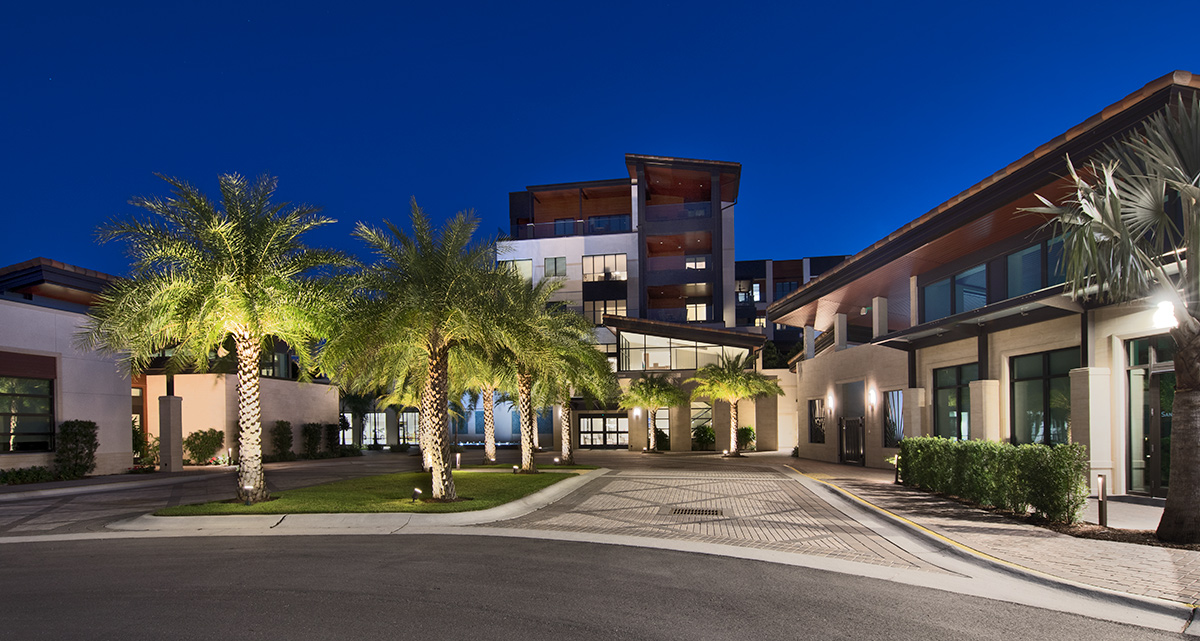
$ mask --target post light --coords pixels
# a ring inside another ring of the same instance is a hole
[[[559,457],[555,457],[553,460],[555,465],[559,465],[560,463],[560,459]]]
[[[422,493],[422,490],[418,488],[414,488],[412,495],[412,502],[413,504]]]
[[[455,456],[455,468],[457,469],[461,469],[461,453],[456,453]]]
[[[247,493],[247,498],[245,502],[246,507],[251,505],[251,501],[248,494],[254,490],[254,485],[247,485],[243,486],[243,490]]]
[[[518,473],[519,467],[518,465],[514,465],[513,468],[513,473],[516,474]]]
[[[1097,475],[1098,491],[1098,524],[1102,527],[1107,527],[1107,493],[1106,489],[1105,476],[1101,474]]]
[[[730,450],[726,449],[724,450],[723,451],[723,456],[728,456]]]

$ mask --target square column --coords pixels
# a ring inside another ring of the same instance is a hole
[[[885,297],[874,297],[872,300],[872,319],[873,339],[888,334],[888,299]]]
[[[913,437],[928,436],[930,432],[924,422],[926,401],[925,388],[908,388],[902,390],[902,401],[903,405],[902,414],[904,437]]]
[[[1085,367],[1071,370],[1069,374],[1071,387],[1071,416],[1069,427],[1071,442],[1084,444],[1088,449],[1091,470],[1089,482],[1093,492],[1097,491],[1096,474],[1104,474],[1108,480],[1110,493],[1125,493],[1123,473],[1117,484],[1112,445],[1114,429],[1111,406],[1111,376],[1109,368]]]
[[[182,397],[176,396],[159,396],[159,403],[160,470],[164,472],[183,472]]]
[[[834,329],[835,335],[835,351],[840,351],[846,349],[848,344],[848,324],[847,315],[839,313],[835,315],[835,325]]]
[[[1000,384],[999,380],[977,380],[969,383],[970,396],[969,437],[973,440],[1001,441]]]

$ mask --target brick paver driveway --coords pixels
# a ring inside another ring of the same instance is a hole
[[[620,459],[596,461],[607,466],[628,468],[612,470],[566,498],[524,517],[488,525],[494,527],[580,532],[705,542],[822,556],[886,566],[940,571],[866,528],[803,486],[795,477],[773,466],[738,461],[731,465],[689,465],[683,460],[658,460],[649,465],[625,455]]]

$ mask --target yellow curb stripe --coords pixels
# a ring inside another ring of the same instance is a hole
[[[947,544],[990,561],[1058,581],[1065,580],[1059,577],[993,556],[956,541],[884,508],[874,504],[839,486],[803,472],[785,463],[786,467],[799,474],[824,485],[862,504],[911,526]],[[1200,605],[1166,599],[1161,600],[1186,606],[1193,609],[1200,608]]]

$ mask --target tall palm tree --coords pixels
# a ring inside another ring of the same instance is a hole
[[[539,378],[553,378],[564,366],[564,359],[573,358],[576,350],[585,348],[595,351],[593,327],[583,316],[550,301],[551,296],[562,286],[561,280],[545,279],[533,284],[527,281],[513,271],[505,269],[497,273],[506,283],[497,290],[504,292],[505,319],[502,342],[516,364],[516,384],[521,427],[522,472],[530,473],[537,472],[533,454],[535,448],[534,433],[536,429],[533,406],[534,383]]]
[[[362,298],[329,348],[331,360],[338,363],[337,375],[380,383],[390,381],[392,387],[406,379],[420,379],[421,442],[432,470],[431,498],[445,500],[457,499],[448,457],[449,355],[457,346],[471,342],[487,344],[496,318],[494,280],[494,244],[472,239],[479,221],[472,213],[460,213],[436,230],[414,200],[412,204],[412,235],[386,220],[382,230],[359,222],[354,233],[367,244],[379,259],[361,274]],[[422,373],[414,378],[411,370],[419,367]]]
[[[669,380],[665,374],[646,372],[639,378],[631,382],[628,390],[619,398],[619,406],[624,409],[645,408],[647,421],[648,451],[657,451],[656,420],[659,410],[687,403],[690,398],[688,394]]]
[[[132,260],[130,277],[114,282],[100,297],[78,339],[82,347],[120,354],[131,373],[145,371],[154,356],[172,347],[168,368],[207,371],[212,353],[223,354],[230,339],[236,352],[240,464],[237,487],[239,501],[258,502],[268,497],[262,465],[259,363],[264,344],[278,337],[294,349],[304,377],[314,364],[315,339],[328,335],[340,314],[345,297],[332,279],[333,269],[353,263],[338,251],[308,248],[300,239],[306,232],[333,222],[313,207],[271,203],[277,179],[265,176],[253,182],[233,173],[218,177],[222,203],[214,203],[194,187],[179,179],[162,177],[174,190],[168,198],[140,197],[130,201],[151,215],[113,221],[99,228],[100,241],[124,240]]]
[[[697,383],[692,393],[692,398],[707,398],[711,401],[724,401],[730,404],[731,421],[730,426],[730,443],[729,456],[740,456],[737,439],[738,423],[738,401],[749,400],[768,395],[784,395],[783,390],[776,381],[756,371],[747,371],[753,364],[753,355],[747,354],[743,357],[723,354],[719,363],[706,365],[697,372],[696,376],[685,381]]]
[[[573,418],[572,400],[575,395],[605,403],[617,395],[619,388],[607,358],[590,340],[565,340],[558,343],[558,360],[549,362],[547,367],[541,370],[539,386],[546,405],[557,405],[560,409],[560,463],[567,465],[574,464],[572,436]]]
[[[1176,344],[1175,369],[1177,383],[1170,450],[1171,464],[1168,483],[1170,489],[1157,533],[1161,540],[1178,543],[1200,543],[1200,281],[1200,260],[1184,260],[1183,248],[1190,252],[1200,248],[1200,97],[1178,101],[1153,115],[1118,143],[1106,147],[1083,172],[1066,159],[1074,191],[1058,205],[1040,196],[1044,206],[1026,210],[1053,216],[1052,223],[1063,236],[1063,257],[1067,291],[1075,298],[1121,303],[1157,296],[1172,304],[1176,327],[1169,330]]]
[[[470,397],[472,407],[477,407],[481,402],[483,407],[485,455],[484,464],[495,463],[497,451],[495,432],[495,413],[496,395],[512,389],[514,384],[514,372],[507,352],[497,352],[489,353],[476,349],[460,349],[452,353],[451,370],[453,375],[461,380]]]

